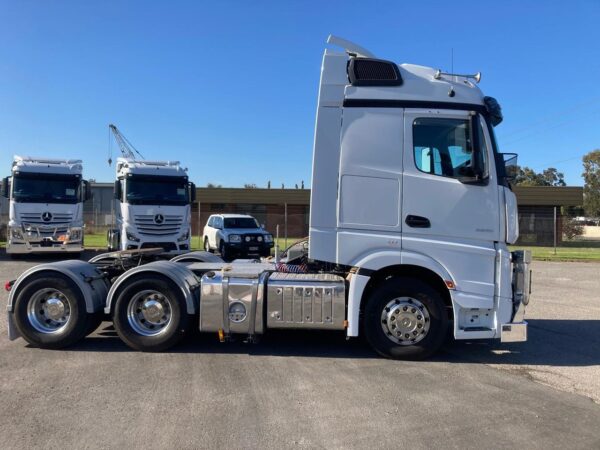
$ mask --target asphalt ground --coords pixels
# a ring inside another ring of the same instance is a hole
[[[278,333],[266,335],[259,344],[229,343],[220,345],[212,334],[192,337],[168,353],[147,354],[130,351],[119,339],[109,323],[103,323],[95,333],[69,350],[51,351],[32,348],[22,339],[10,343],[6,337],[6,321],[0,320],[0,446],[4,448],[314,448],[509,448],[600,448],[600,264],[534,262],[533,295],[527,314],[530,325],[528,343],[506,344],[495,342],[450,342],[439,355],[425,362],[389,361],[376,356],[361,339],[346,341],[340,333]],[[12,279],[39,260],[12,261],[0,254],[0,280]],[[7,293],[1,291],[0,306],[5,308]]]

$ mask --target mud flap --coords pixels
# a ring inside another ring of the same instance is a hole
[[[20,337],[21,337],[21,335],[15,325],[14,322],[13,314],[9,312],[7,312],[8,332],[8,337],[10,341],[13,341]]]

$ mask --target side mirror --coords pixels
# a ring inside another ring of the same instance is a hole
[[[474,184],[478,185],[487,184],[485,176],[484,158],[483,151],[480,139],[480,129],[479,114],[474,114],[470,116],[469,127],[469,132],[471,156],[470,165],[469,167],[464,168],[463,173],[458,180],[465,184]]]
[[[515,153],[502,153],[498,155],[501,160],[500,162],[502,170],[502,177],[510,182],[515,180],[517,176],[519,168],[518,163],[518,155]]]
[[[0,190],[0,194],[2,197],[9,198],[10,196],[10,188],[9,177],[6,177],[2,179],[2,181]]]
[[[193,183],[189,183],[189,188],[190,192],[189,196],[190,200],[190,203],[194,203],[196,200],[196,185]]]
[[[122,189],[121,180],[116,180],[114,183],[114,199],[119,200],[123,199],[122,198]]]
[[[82,180],[82,201],[86,201],[92,198],[92,194],[90,182],[86,180]]]

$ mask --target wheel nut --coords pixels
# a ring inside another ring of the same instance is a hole
[[[403,311],[407,311],[408,309],[405,305],[403,308]]]
[[[411,310],[412,313],[415,313],[416,311],[415,307],[414,309],[413,307]]]
[[[419,314],[417,317],[417,320],[421,320],[422,318],[421,314],[420,316]]]

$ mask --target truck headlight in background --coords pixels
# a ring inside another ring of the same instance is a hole
[[[69,240],[72,241],[77,241],[81,240],[82,236],[82,229],[80,228],[71,228],[69,234]]]
[[[240,243],[241,241],[241,236],[236,234],[233,234],[229,236],[229,242],[234,243]]]
[[[126,235],[127,240],[137,242],[141,241],[140,240],[139,238],[129,231],[128,232],[127,230]]]
[[[271,234],[268,234],[264,235],[264,241],[267,243],[272,243],[273,241],[273,236]]]
[[[14,239],[20,240],[24,240],[24,237],[21,228],[17,227],[12,227],[10,228],[11,236]]]
[[[188,228],[178,239],[178,241],[185,241],[189,239],[190,233]]]

